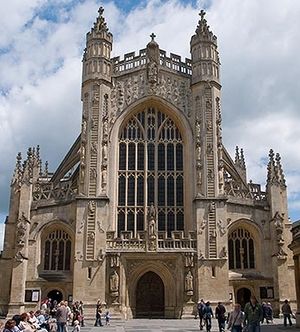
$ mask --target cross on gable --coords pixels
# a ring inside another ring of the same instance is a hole
[[[203,9],[202,9],[199,14],[199,15],[201,18],[201,20],[203,20],[206,13]]]
[[[153,33],[149,36],[151,37],[151,41],[154,41],[154,38],[157,36]]]
[[[101,16],[103,13],[104,12],[104,8],[101,6],[98,11],[99,15]]]

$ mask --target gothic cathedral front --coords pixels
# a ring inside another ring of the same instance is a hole
[[[220,63],[216,36],[210,31],[203,11],[190,43],[191,57],[183,62],[180,56],[160,50],[153,33],[145,49],[125,54],[123,59],[111,57],[113,38],[107,27],[101,7],[98,17],[87,37],[83,58],[82,79],[82,122],[81,133],[55,172],[48,172],[48,165],[42,167],[39,148],[29,148],[24,163],[19,153],[12,181],[9,216],[6,221],[4,249],[0,259],[0,314],[8,315],[37,307],[40,300],[49,297],[58,300],[83,300],[88,315],[92,315],[98,299],[106,303],[115,317],[125,318],[146,317],[162,317],[169,318],[192,317],[195,304],[201,297],[215,305],[219,300],[229,307],[233,301],[244,305],[252,293],[261,301],[271,302],[276,313],[284,299],[295,300],[293,261],[288,245],[291,241],[291,224],[288,218],[286,185],[279,155],[270,150],[265,193],[259,184],[248,183],[243,150],[238,148],[233,160],[222,142]]]

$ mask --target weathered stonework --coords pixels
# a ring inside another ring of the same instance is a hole
[[[287,298],[295,304],[294,266],[291,250],[287,247],[291,240],[291,223],[288,219],[286,185],[279,155],[270,151],[266,192],[262,191],[260,185],[247,182],[246,166],[243,149],[237,148],[234,161],[224,146],[222,140],[221,91],[219,75],[220,64],[216,37],[209,29],[203,11],[195,33],[191,40],[191,60],[182,61],[178,55],[167,56],[155,41],[152,33],[150,43],[139,54],[127,53],[123,59],[110,57],[114,38],[108,29],[100,7],[98,19],[87,36],[87,43],[83,58],[82,95],[83,108],[81,133],[56,171],[52,173],[48,171],[48,162],[43,170],[38,148],[29,150],[23,165],[19,153],[11,185],[11,197],[9,215],[6,222],[4,250],[1,256],[0,284],[11,285],[0,292],[0,314],[10,314],[34,308],[39,302],[25,302],[25,291],[37,290],[41,299],[58,294],[65,299],[84,300],[86,317],[93,316],[95,304],[99,298],[109,306],[114,317],[132,318],[146,315],[169,318],[192,317],[199,297],[208,300],[214,305],[220,300],[228,306],[234,301],[244,303],[252,293],[262,300],[271,302],[277,314],[280,304]],[[153,294],[146,290],[150,288],[155,289]]]

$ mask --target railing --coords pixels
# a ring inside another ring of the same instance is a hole
[[[58,183],[58,184],[54,186],[52,182],[48,182],[44,183],[40,182],[34,184],[33,191],[33,201],[36,202],[45,200],[50,201],[52,200],[57,201],[65,201],[69,200],[74,199],[74,198],[76,194],[75,190],[72,187],[72,183],[69,181],[63,181]]]
[[[115,231],[110,231],[112,232],[107,232],[106,249],[109,250],[140,251],[146,251],[148,242],[147,233],[144,231],[138,232],[137,236],[135,237],[132,236],[132,232],[127,231],[121,232],[120,237],[115,237]],[[196,236],[195,232],[190,232],[188,238],[184,237],[183,232],[179,231],[175,231],[171,233],[171,237],[167,237],[166,232],[157,232],[157,251],[196,251],[197,245],[196,240]]]
[[[113,69],[115,74],[145,67],[147,62],[146,55],[146,49],[139,50],[139,55],[135,55],[135,52],[128,53],[124,55],[124,59],[120,61],[120,57],[116,57],[112,59],[113,63]],[[164,50],[160,50],[160,65],[167,68],[172,71],[178,72],[189,76],[192,74],[192,67],[191,60],[186,58],[184,63],[181,60],[181,56],[171,53],[169,58]]]

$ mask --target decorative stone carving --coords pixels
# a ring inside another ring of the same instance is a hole
[[[153,203],[151,203],[148,214],[148,224],[149,230],[148,228],[149,239],[153,239],[152,240],[156,238],[156,210]]]
[[[225,235],[226,233],[226,226],[224,222],[220,219],[219,221],[218,219],[217,225],[221,236]]]
[[[88,245],[93,245],[95,240],[95,234],[94,232],[90,232],[88,235],[88,237],[87,241]]]
[[[110,276],[110,291],[111,293],[118,292],[119,290],[119,276],[116,270],[114,270],[112,274]]]
[[[194,253],[185,253],[185,267],[194,267]]]
[[[89,215],[94,214],[96,209],[96,205],[95,201],[89,201],[88,206],[88,211]]]
[[[77,251],[74,257],[75,262],[82,261],[83,261],[83,257],[84,259],[82,252],[81,251]]]
[[[207,225],[207,221],[204,219],[202,219],[202,221],[199,226],[198,234],[202,234],[204,229],[205,229],[206,225]]]
[[[186,275],[185,280],[185,288],[187,295],[193,295],[193,289],[194,291],[193,282],[193,276],[191,272],[191,271],[190,269]]]
[[[225,246],[223,246],[219,254],[219,258],[227,258],[227,250]]]
[[[191,91],[187,80],[170,79],[173,77],[162,73],[156,75],[157,64],[151,62],[148,67],[149,69],[147,74],[148,80],[145,79],[145,75],[141,74],[133,76],[129,79],[123,80],[120,79],[114,83],[111,95],[111,113],[110,126],[114,123],[115,119],[120,115],[124,108],[145,95],[156,95],[165,99],[172,103],[179,108],[190,118],[191,112]]]
[[[115,253],[117,254],[112,254],[110,257],[110,264],[111,268],[115,267],[119,267],[120,265],[120,253]]]

